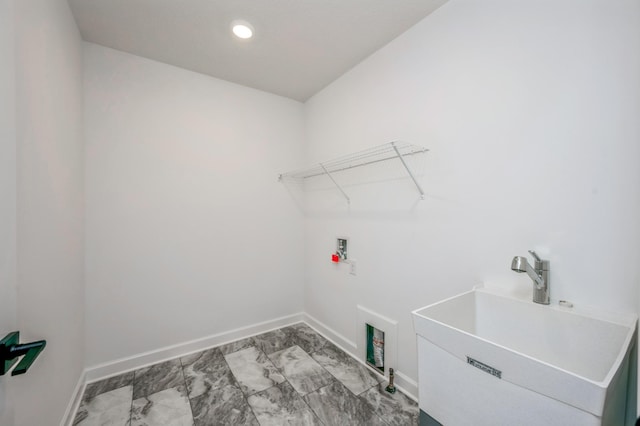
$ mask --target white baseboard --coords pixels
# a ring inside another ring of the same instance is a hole
[[[414,380],[409,377],[398,371],[394,371],[395,377],[395,385],[406,395],[412,399],[416,402],[418,402],[418,383]]]
[[[148,366],[156,363],[197,352],[262,333],[303,321],[304,317],[303,312],[239,328],[225,332],[147,352],[86,368],[81,375],[79,379],[70,402],[59,426],[72,426],[75,415],[80,405],[82,396],[87,384],[116,375]]]
[[[168,360],[172,359],[266,332],[303,321],[323,336],[361,363],[366,366],[365,362],[357,356],[358,349],[355,343],[310,315],[305,313],[298,313],[240,328],[233,330],[135,355],[90,367],[84,370],[76,386],[73,397],[68,406],[60,426],[71,426],[80,403],[86,384]],[[395,374],[395,385],[407,396],[417,401],[418,383],[396,369]]]
[[[354,354],[357,352],[357,345],[353,342],[308,314],[304,312],[304,322],[314,329],[323,336],[340,348],[351,355],[352,357],[357,358]]]
[[[115,375],[134,370],[171,359],[197,352],[234,341],[303,321],[303,312],[294,314],[216,334],[207,337],[186,342],[131,356],[95,366],[86,369],[86,381],[89,383],[107,378]]]
[[[67,407],[63,417],[60,423],[60,426],[72,426],[74,419],[76,413],[80,404],[83,393],[86,386],[86,369],[81,373],[76,385],[70,401]]]

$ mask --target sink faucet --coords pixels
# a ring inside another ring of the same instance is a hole
[[[525,257],[521,256],[517,256],[513,258],[511,266],[512,270],[519,273],[526,272],[534,282],[533,297],[533,301],[536,303],[548,305],[550,303],[549,290],[549,260],[541,260],[537,254],[533,251],[529,249],[529,253],[534,257],[534,268],[530,265]]]

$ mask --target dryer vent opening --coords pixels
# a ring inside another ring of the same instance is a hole
[[[372,326],[372,325],[366,323],[366,362],[373,368],[384,374],[385,348],[384,340],[385,336],[385,332]]]

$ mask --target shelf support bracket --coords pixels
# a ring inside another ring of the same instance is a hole
[[[391,144],[396,154],[404,167],[413,181],[417,188],[420,194],[421,198],[421,199],[425,200],[425,195],[423,190],[419,183],[415,177],[411,170],[406,163],[403,157],[400,153],[395,144],[395,142],[391,142]]]
[[[350,199],[339,184],[336,181],[331,174],[321,162],[320,165],[322,169],[323,169],[325,173],[339,190],[346,199],[348,204],[350,204]]]

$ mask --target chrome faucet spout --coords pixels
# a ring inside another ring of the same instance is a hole
[[[533,268],[524,256],[519,256],[514,257],[511,264],[511,269],[516,272],[521,273],[527,273],[534,283],[533,298],[534,302],[542,304],[550,304],[549,289],[549,261],[540,259],[536,253],[532,251],[529,251],[534,258],[535,259]]]
[[[525,257],[521,256],[517,256],[512,260],[511,269],[514,271],[520,273],[526,272],[529,277],[533,280],[536,286],[540,291],[544,286],[544,281],[539,273],[530,265]]]

